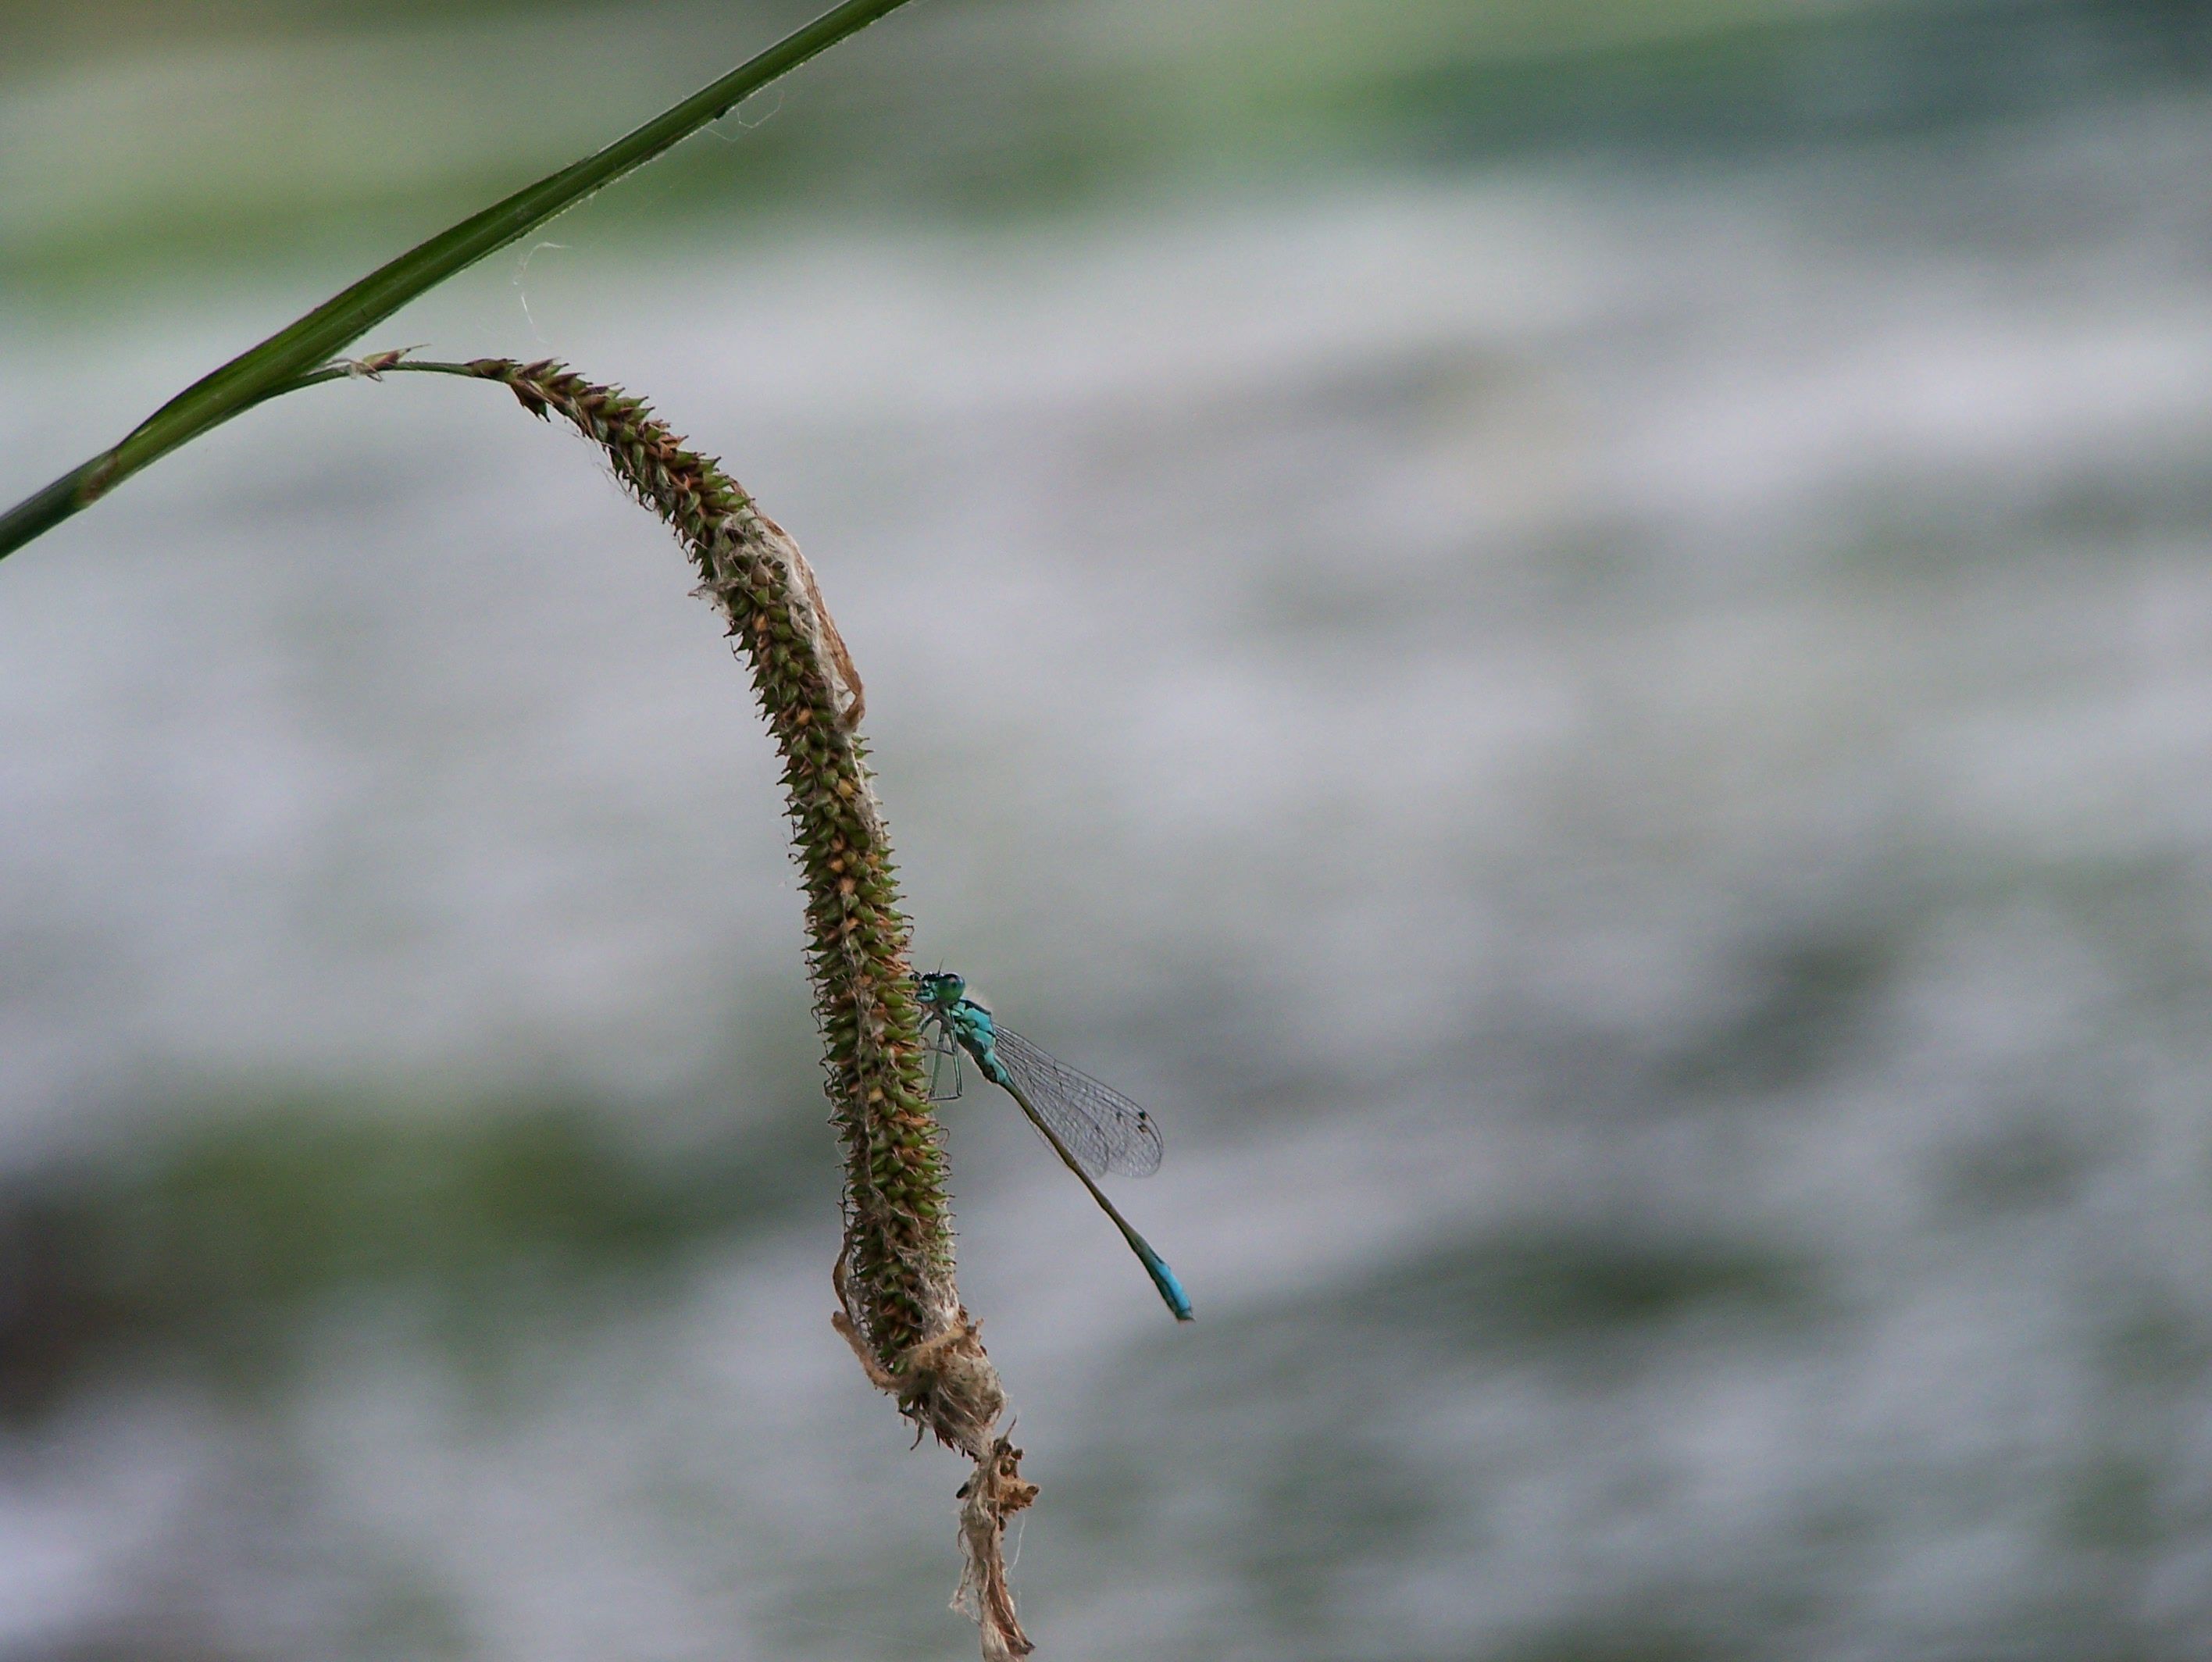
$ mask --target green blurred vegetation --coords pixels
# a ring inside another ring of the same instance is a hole
[[[1582,1336],[1643,1333],[1710,1309],[1771,1320],[1804,1315],[1817,1304],[1820,1283],[1808,1257],[1786,1247],[1745,1240],[1644,1235],[1629,1230],[1547,1227],[1490,1233],[1449,1245],[1425,1259],[1394,1267],[1365,1290],[1346,1318],[1449,1334],[1471,1345],[1542,1343]]]
[[[662,238],[760,210],[966,215],[1030,212],[1143,191],[1332,170],[1449,168],[1531,148],[1581,159],[1759,147],[2007,115],[2132,82],[2197,78],[2212,62],[2212,20],[2188,0],[1848,0],[1812,8],[1782,0],[1083,0],[1043,8],[1014,0],[944,0],[898,15],[769,94],[586,209],[595,229],[635,228]],[[606,141],[817,9],[784,3],[620,5],[506,0],[237,0],[202,6],[106,0],[67,8],[0,0],[0,280],[49,294],[195,263],[222,270],[375,257]]]
[[[150,1140],[125,1153],[16,1180],[0,1198],[0,1411],[35,1412],[82,1369],[158,1351],[236,1382],[268,1377],[316,1313],[387,1298],[428,1322],[439,1339],[479,1348],[542,1314],[568,1320],[592,1304],[618,1304],[641,1283],[807,1208],[834,1207],[836,1175],[814,1116],[795,1115],[707,1149],[655,1156],[621,1138],[608,1106],[578,1099],[406,1106],[310,1095],[168,1113]]]
[[[1493,1502],[1465,1489],[1465,1466],[1437,1462],[1434,1439],[1459,1436],[1462,1422],[1409,1414],[1393,1431],[1377,1427],[1373,1404],[1405,1381],[1431,1411],[1461,1399],[1464,1378],[1519,1372],[1542,1393],[1594,1408],[1629,1400],[1656,1370],[1720,1368],[1754,1374],[1758,1359],[1832,1344],[1848,1311],[1843,1294],[1805,1244],[1740,1230],[1638,1226],[1595,1218],[1477,1226],[1324,1289],[1300,1288],[1267,1305],[1209,1318],[1207,1346],[1170,1362],[1159,1337],[1123,1364],[1101,1394],[1114,1413],[1055,1495],[1056,1519],[1103,1551],[1157,1530],[1171,1487],[1156,1468],[1131,1464],[1125,1451],[1138,1440],[1222,1474],[1209,1538],[1252,1601],[1251,1617],[1285,1650],[1340,1622],[1346,1587],[1386,1576],[1410,1554],[1443,1550]],[[1630,1598],[1580,1611],[1573,1621],[1509,1635],[1494,1655],[1517,1662],[1668,1662],[1674,1657],[1724,1655],[1670,1612]],[[1502,1443],[1488,1446],[1489,1468],[1504,1485],[1544,1453]]]

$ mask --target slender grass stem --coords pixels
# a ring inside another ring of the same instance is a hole
[[[602,149],[516,192],[404,253],[180,392],[119,442],[0,515],[0,559],[47,531],[159,458],[277,392],[304,383],[301,379],[428,289],[542,226],[560,213],[664,152],[787,72],[908,2],[904,0],[845,0],[811,22]]]

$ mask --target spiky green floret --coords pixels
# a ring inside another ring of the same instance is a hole
[[[1014,1662],[1034,1648],[1018,1623],[1002,1550],[1006,1519],[1034,1502],[1037,1489],[1019,1476],[1020,1453],[996,1429],[1007,1405],[995,1371],[956,1291],[940,1135],[927,1093],[920,1016],[890,852],[854,726],[863,704],[857,676],[798,548],[713,461],[686,448],[641,399],[586,382],[556,363],[482,360],[465,365],[404,364],[392,353],[318,375],[408,368],[476,376],[505,384],[532,414],[561,416],[602,447],[624,485],[678,531],[750,667],[755,690],[783,761],[783,785],[805,889],[809,967],[823,1041],[826,1083],[845,1156],[845,1239],[835,1277],[842,1309],[836,1319],[872,1379],[912,1418],[976,1463],[960,1494],[963,1572],[957,1601],[978,1620],[985,1662]]]
[[[602,447],[623,484],[678,531],[750,669],[753,687],[783,761],[782,778],[806,900],[808,961],[824,1046],[825,1082],[846,1156],[846,1270],[853,1314],[884,1370],[897,1374],[915,1346],[943,1331],[957,1308],[940,1131],[929,1103],[919,1020],[908,962],[908,930],[859,736],[846,728],[830,664],[781,535],[714,461],[686,447],[641,398],[587,381],[557,363],[476,360],[468,372],[506,385],[533,415],[560,416]]]

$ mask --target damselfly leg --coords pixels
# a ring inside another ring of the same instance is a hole
[[[932,1016],[931,1068],[929,1093],[932,1102],[958,1101],[963,1094],[963,1052],[947,1023]],[[945,1090],[943,1077],[949,1060],[952,1077],[951,1090]]]

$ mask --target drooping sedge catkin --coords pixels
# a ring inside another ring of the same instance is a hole
[[[386,353],[343,367],[374,378],[392,369],[467,376],[503,384],[533,416],[562,417],[601,448],[623,485],[676,531],[750,672],[755,693],[783,761],[782,780],[805,889],[809,969],[823,1041],[825,1083],[845,1156],[843,1244],[832,1275],[840,1307],[833,1319],[872,1380],[918,1425],[975,1462],[960,1495],[963,1572],[958,1601],[978,1621],[986,1662],[1008,1662],[1033,1648],[1019,1626],[1001,1555],[1005,1519],[1035,1499],[1036,1489],[1019,1477],[1020,1452],[996,1432],[1006,1405],[1001,1384],[957,1291],[940,1131],[930,1104],[920,1023],[889,841],[857,725],[865,704],[860,679],[799,547],[713,459],[690,450],[643,402],[615,387],[591,384],[558,363],[489,359],[438,365]]]

